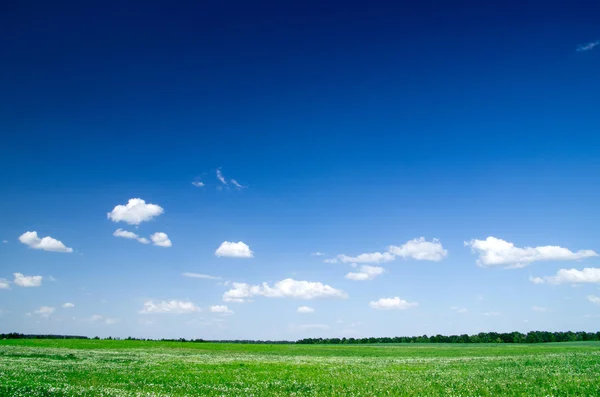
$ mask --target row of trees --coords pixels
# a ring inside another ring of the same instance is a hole
[[[129,337],[124,340],[181,342],[200,343],[208,342],[213,343],[267,344],[375,344],[398,343],[537,343],[583,341],[600,341],[600,332],[593,333],[589,332],[559,332],[533,331],[526,334],[518,332],[507,333],[483,332],[472,335],[445,335],[401,337],[341,338],[307,338],[296,341],[244,340],[210,340],[181,338],[177,339],[144,339]],[[16,333],[4,334],[0,334],[0,339],[90,339],[85,336],[61,335],[28,335]],[[103,340],[121,340],[121,338],[108,337]],[[99,336],[91,339],[100,340]]]
[[[445,335],[402,337],[341,338],[308,338],[297,341],[298,344],[363,344],[386,343],[536,343],[559,342],[584,341],[600,341],[600,332],[593,333],[589,332],[559,332],[533,331],[526,334],[518,332],[507,333],[483,332],[477,334],[471,335],[464,334],[460,335]]]

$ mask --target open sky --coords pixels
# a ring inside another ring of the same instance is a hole
[[[349,2],[295,1],[259,2],[210,0],[202,2],[9,2],[0,6],[0,276],[0,332],[222,339],[295,339],[303,337],[352,337],[548,330],[597,331],[600,317],[600,30],[598,24],[600,5],[589,1],[530,2]]]

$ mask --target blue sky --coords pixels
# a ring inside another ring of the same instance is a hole
[[[317,2],[253,3],[208,1],[201,5],[161,3],[96,3],[51,5],[36,2],[5,5],[0,18],[0,41],[5,61],[0,66],[0,134],[0,198],[0,322],[2,331],[150,337],[293,339],[312,336],[383,336],[541,330],[597,330],[600,308],[599,214],[600,184],[599,98],[600,33],[591,3],[557,2],[540,7],[535,2],[404,5],[371,2],[322,5]]]

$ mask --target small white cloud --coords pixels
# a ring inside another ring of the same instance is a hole
[[[482,314],[485,316],[499,316],[502,314],[498,312],[490,311],[492,312],[486,312]]]
[[[203,187],[206,185],[203,182],[199,181],[196,181],[192,182],[192,185],[196,187]]]
[[[236,181],[235,179],[232,179],[230,180],[232,184],[236,187],[240,189],[245,188],[245,186],[243,186]]]
[[[210,307],[210,312],[216,313],[227,314],[233,314],[234,312],[224,305],[215,305]]]
[[[111,325],[117,323],[119,320],[115,318],[108,318],[102,315],[97,314],[93,314],[88,320],[93,323],[103,323],[107,325]]]
[[[388,252],[381,253],[379,252],[372,253],[364,253],[359,255],[355,257],[348,256],[344,254],[337,255],[337,260],[343,263],[378,263],[387,262],[391,261],[395,259],[394,255]],[[330,263],[336,263],[335,261]]]
[[[7,240],[3,240],[2,242],[3,244],[7,244],[9,242]]]
[[[491,236],[484,240],[472,240],[463,244],[471,248],[472,252],[479,255],[477,262],[478,266],[485,267],[501,266],[514,268],[523,267],[533,262],[540,261],[556,261],[575,260],[598,256],[597,253],[591,250],[582,250],[575,252],[570,251],[569,249],[558,246],[543,246],[518,248],[512,243]]]
[[[597,46],[600,45],[600,40],[596,41],[595,41],[584,44],[579,45],[577,48],[577,52],[581,52],[588,51],[593,49]]]
[[[590,302],[596,304],[596,305],[600,305],[600,297],[593,295],[588,295],[587,298]]]
[[[153,245],[163,247],[171,247],[172,243],[167,234],[162,232],[153,233],[150,237],[153,243]]]
[[[39,238],[36,231],[29,231],[22,234],[19,238],[20,242],[34,249],[40,249],[45,251],[69,253],[73,252],[73,249],[67,247],[60,241],[53,238],[49,236],[41,238]]]
[[[216,174],[217,178],[223,185],[227,185],[227,183],[220,169],[217,169]]]
[[[172,300],[168,301],[159,301],[149,300],[144,303],[144,308],[139,312],[143,314],[158,313],[165,313],[182,314],[196,312],[201,311],[193,302]]]
[[[53,312],[54,314],[55,309],[54,307],[44,306],[43,306],[38,309],[34,311],[34,313],[43,317],[48,318]]]
[[[382,267],[366,265],[361,265],[359,271],[360,272],[349,272],[345,277],[352,280],[359,281],[371,280],[385,272],[385,269]]]
[[[193,278],[208,279],[213,280],[218,280],[222,278],[220,277],[207,275],[203,274],[187,272],[182,273],[182,274],[184,277]]]
[[[309,300],[319,298],[346,298],[347,294],[345,292],[319,282],[299,281],[289,278],[275,283],[273,287],[269,286],[266,282],[261,285],[251,285],[244,283],[233,283],[233,288],[225,292],[223,296],[224,301],[241,303],[255,296],[263,296],[269,298],[293,298]]]
[[[66,303],[65,303],[61,306],[64,308],[73,308],[76,306],[72,303],[68,302]]]
[[[444,249],[442,245],[438,239],[434,239],[431,241],[426,241],[424,237],[420,237],[407,242],[401,246],[395,246],[393,245],[389,247],[389,252],[396,256],[404,258],[411,258],[417,260],[440,261],[446,257],[448,253],[448,251]]]
[[[312,255],[310,256],[314,256],[318,257],[326,255],[325,254],[321,252],[315,252],[310,254]]]
[[[0,278],[0,289],[10,289],[10,283],[7,279],[3,278]]]
[[[368,304],[371,308],[379,310],[405,310],[414,307],[418,306],[418,302],[409,302],[398,297],[392,298],[382,298],[377,301],[372,301]]]
[[[38,287],[42,285],[42,281],[43,277],[41,276],[26,276],[20,273],[13,273],[14,277],[14,284],[15,284],[21,287]]]
[[[530,277],[530,281],[536,284],[546,283],[553,284],[575,284],[596,283],[600,283],[600,268],[584,268],[583,270],[571,269],[560,269],[555,276],[539,277],[534,278]]]
[[[113,210],[107,214],[108,219],[110,219],[114,222],[118,222],[122,221],[132,225],[138,225],[143,222],[152,220],[155,217],[164,213],[164,209],[157,205],[148,203],[147,205],[144,199],[137,198],[128,199],[127,205],[116,205]]]
[[[315,311],[315,309],[307,306],[299,306],[297,310],[298,313],[305,313],[303,314],[314,313]]]
[[[118,237],[135,240],[143,244],[147,244],[149,243],[148,239],[140,237],[140,236],[135,233],[128,231],[122,230],[124,229],[118,228],[113,234],[113,236]]]
[[[338,263],[338,259],[336,258],[330,258],[326,259],[322,262],[327,263],[334,264]]]
[[[215,252],[216,257],[224,257],[247,258],[253,258],[253,253],[248,245],[240,241],[236,243],[234,242],[224,241],[218,248]]]
[[[541,312],[546,312],[547,310],[546,308],[537,306],[532,306],[532,308],[530,308],[534,311]]]
[[[467,313],[469,311],[466,308],[462,307],[452,306],[450,309],[456,312],[456,313],[463,314]]]

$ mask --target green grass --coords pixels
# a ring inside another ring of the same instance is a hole
[[[600,342],[584,342],[526,345],[459,345],[416,344],[408,345],[257,345],[161,342],[72,340],[0,340],[0,396],[322,396],[400,396],[404,395],[437,396],[600,396]]]

